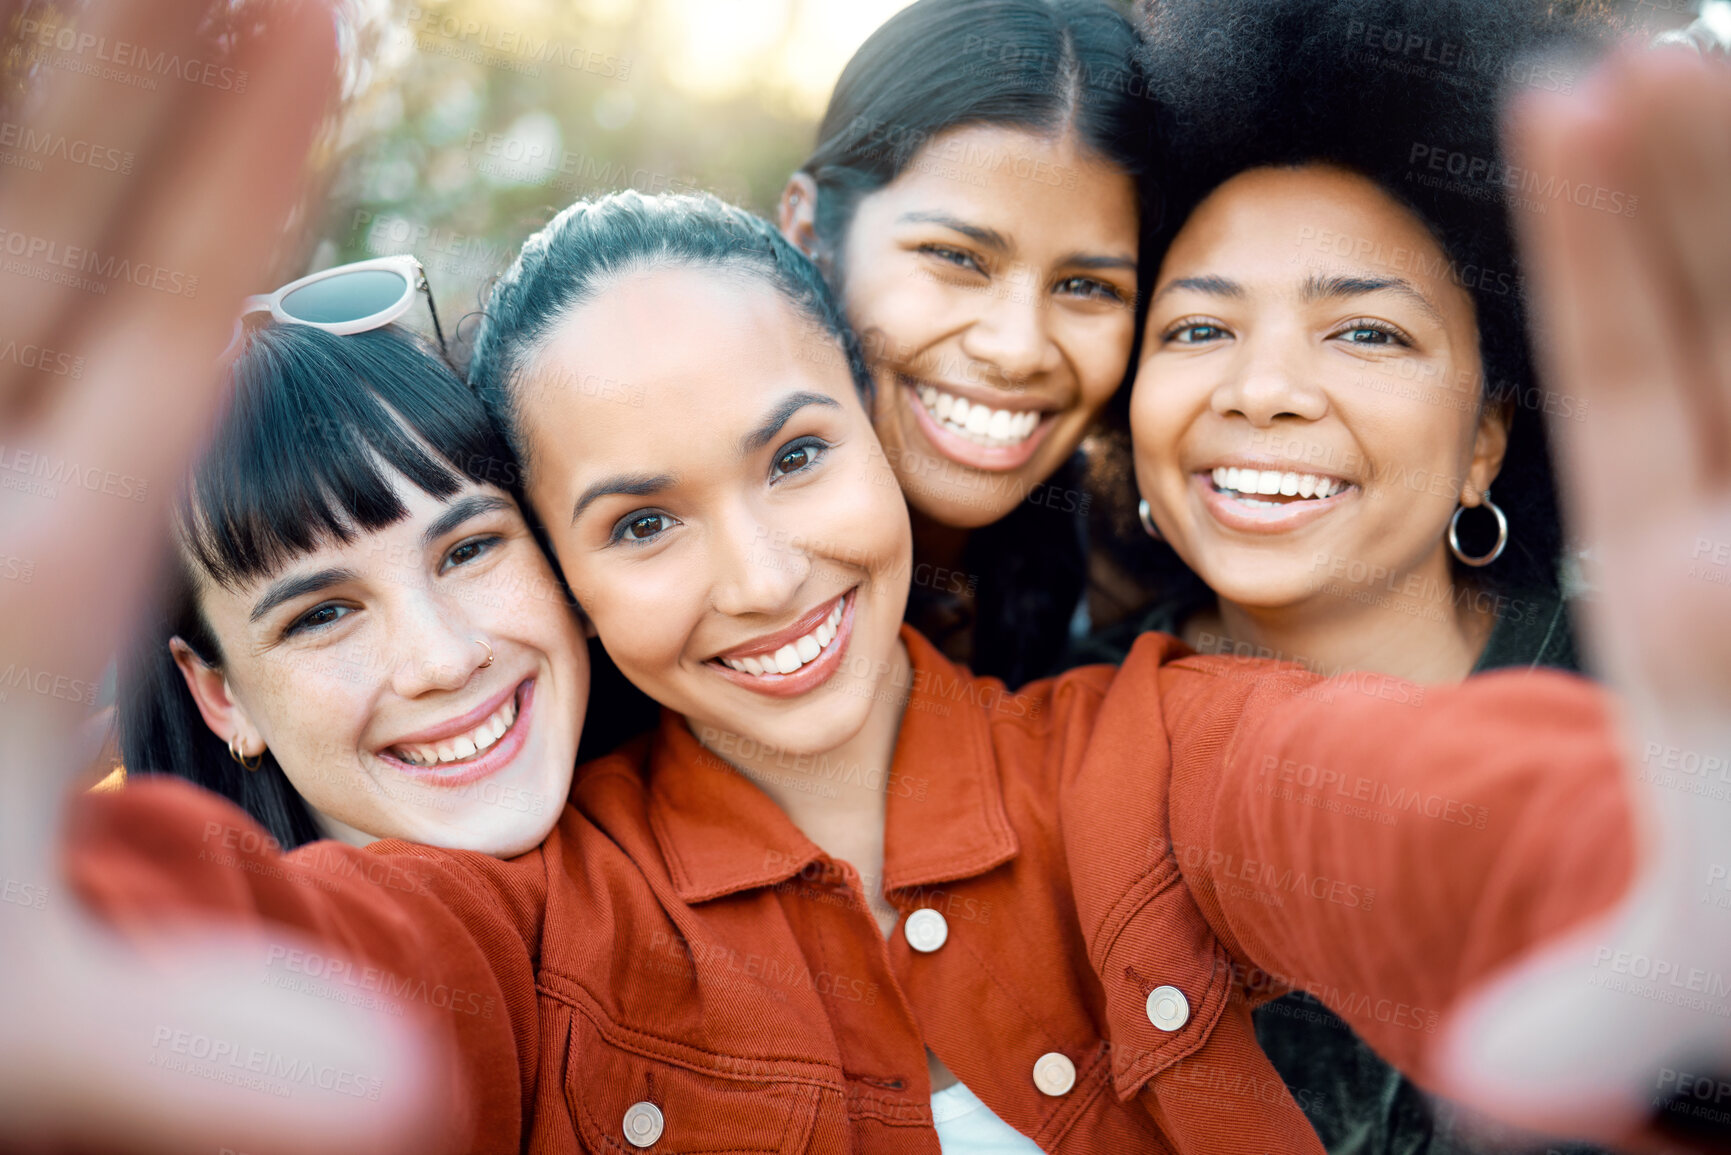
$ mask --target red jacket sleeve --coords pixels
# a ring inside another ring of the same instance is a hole
[[[395,1015],[419,1017],[452,1053],[449,1100],[462,1122],[450,1138],[452,1152],[518,1152],[537,1057],[534,967],[545,888],[545,848],[511,861],[385,841],[366,849],[322,841],[283,855],[270,837],[237,806],[175,778],[144,778],[116,792],[87,796],[73,809],[65,862],[70,883],[100,918],[129,937],[142,938],[193,922],[270,924],[283,935],[262,952],[259,981]]]
[[[1261,971],[1248,981],[1271,994],[1295,985],[1323,1000],[1386,1057],[1423,1081],[1442,1016],[1456,999],[1521,953],[1611,905],[1632,881],[1635,856],[1632,817],[1605,693],[1582,679],[1548,671],[1487,674],[1447,687],[1421,686],[1370,673],[1324,682],[1302,673],[1214,658],[1188,658],[1165,667],[1163,705],[1173,736],[1172,830],[1179,861],[1201,908],[1239,960]]]

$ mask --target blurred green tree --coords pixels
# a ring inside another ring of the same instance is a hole
[[[860,41],[904,0],[387,0],[349,0],[345,13],[345,107],[331,131],[328,185],[304,260],[307,269],[389,253],[412,252],[422,260],[449,328],[480,307],[490,281],[509,263],[522,239],[575,199],[630,187],[646,192],[706,190],[761,212],[771,211],[787,175],[803,160],[833,80]]]

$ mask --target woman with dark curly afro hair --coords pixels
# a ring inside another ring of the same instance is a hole
[[[1116,553],[1156,594],[1153,604],[1090,641],[1082,656],[1115,659],[1142,630],[1175,632],[1201,651],[1291,659],[1323,672],[1446,683],[1498,666],[1578,667],[1565,594],[1570,590],[1544,420],[1586,416],[1579,400],[1538,386],[1530,358],[1523,275],[1511,236],[1510,213],[1544,213],[1558,197],[1631,216],[1638,202],[1618,190],[1569,187],[1544,173],[1510,167],[1501,156],[1498,110],[1514,88],[1569,91],[1581,73],[1577,64],[1613,32],[1607,17],[1585,6],[1489,0],[1141,0],[1142,62],[1166,137],[1169,193],[1135,385],[1117,404],[1132,437],[1141,531],[1120,536]],[[1462,1127],[1458,1113],[1420,1093],[1316,999],[1292,994],[1257,1010],[1257,1036],[1331,1152],[1509,1149],[1520,1141]],[[1336,800],[1362,806],[1370,822],[1414,821],[1373,795]]]

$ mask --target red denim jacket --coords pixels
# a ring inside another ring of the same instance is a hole
[[[469,1124],[452,1151],[937,1153],[924,1051],[928,1046],[1000,1116],[1049,1152],[1320,1152],[1314,1133],[1253,1039],[1250,1007],[1296,984],[1311,989],[1384,1054],[1421,1078],[1442,1015],[1458,995],[1513,954],[1614,901],[1633,872],[1632,833],[1601,692],[1564,674],[1491,675],[1442,689],[1367,674],[1328,684],[1286,667],[1193,655],[1168,636],[1145,636],[1121,668],[1088,667],[1013,693],[957,668],[908,630],[913,684],[888,776],[883,893],[903,916],[887,942],[865,905],[858,874],[822,852],[753,784],[668,715],[657,734],[581,768],[557,827],[538,850],[509,861],[385,840],[363,850],[322,842],[282,856],[235,807],[178,782],[146,782],[83,804],[70,849],[74,881],[109,920],[141,930],[176,914],[286,923],[326,945],[273,951],[262,978],[321,997],[364,997],[433,1014],[455,1047]],[[789,757],[779,770],[819,791],[870,769]]]

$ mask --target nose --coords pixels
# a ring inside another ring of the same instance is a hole
[[[710,552],[714,572],[710,603],[717,612],[731,616],[777,613],[786,609],[811,572],[810,541],[808,536],[765,520],[743,502],[710,521],[709,531],[711,538]]]
[[[960,344],[963,353],[976,362],[986,364],[1011,383],[1020,383],[1055,368],[1060,357],[1050,335],[1048,312],[1036,276],[1020,271],[999,280],[981,292],[982,305],[980,314],[962,333]]]
[[[1241,346],[1241,355],[1226,367],[1226,374],[1211,393],[1210,402],[1213,413],[1222,416],[1240,416],[1254,427],[1267,428],[1280,418],[1318,420],[1328,412],[1328,398],[1296,346],[1299,338],[1279,339],[1271,337],[1258,343],[1247,339]]]
[[[415,589],[400,598],[393,614],[393,632],[399,657],[392,672],[393,690],[404,698],[415,698],[429,693],[453,691],[464,686],[477,670],[487,664],[491,651],[478,642],[483,632],[471,624],[468,608],[455,598],[435,596],[430,589]]]

